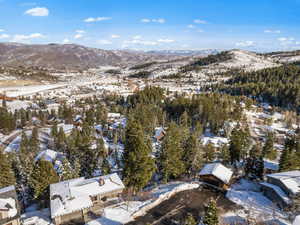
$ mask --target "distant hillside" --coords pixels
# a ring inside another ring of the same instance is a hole
[[[101,66],[113,65],[114,66],[123,66],[132,65],[144,62],[151,61],[158,59],[169,59],[169,56],[162,56],[154,54],[131,51],[120,51],[118,50],[112,51],[93,48],[72,44],[65,44],[63,45],[59,44],[37,45],[29,45],[10,43],[0,43],[0,65],[11,66],[15,67],[19,66],[32,67],[39,67],[57,70],[84,70],[90,68],[95,68]]]
[[[265,55],[272,58],[277,61],[283,63],[289,63],[300,62],[300,50],[296,50],[294,51],[284,51],[276,52],[266,53]]]

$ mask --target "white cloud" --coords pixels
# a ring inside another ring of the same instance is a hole
[[[6,34],[0,34],[0,39],[6,39],[10,38],[10,35]]]
[[[0,29],[0,32],[4,32],[5,30],[4,29]]]
[[[207,24],[207,21],[198,19],[196,19],[195,18],[194,23],[199,24]]]
[[[125,45],[132,44],[140,45],[153,46],[158,45],[158,43],[154,41],[148,41],[137,39],[133,39],[135,40],[126,41],[125,40],[123,44]]]
[[[145,18],[140,20],[142,21],[140,22],[145,23],[150,23],[150,22],[163,24],[164,22],[165,24],[166,20],[162,18],[155,19],[151,19]]]
[[[144,18],[146,19],[142,19],[141,22],[144,23],[150,23],[151,21],[152,20],[148,19]]]
[[[75,32],[79,34],[82,34],[87,33],[83,30],[76,30]]]
[[[133,36],[132,39],[137,40],[142,38],[142,36],[140,35],[135,35],[137,36]]]
[[[70,43],[70,40],[66,38],[62,41],[64,43],[62,44],[66,44]]]
[[[25,14],[33,16],[48,16],[49,14],[49,10],[47,8],[43,7],[35,7],[37,8],[33,8],[26,11]]]
[[[300,41],[298,41],[294,44],[299,45],[300,45]]]
[[[112,33],[111,38],[116,39],[116,38],[120,38],[120,35],[113,34]]]
[[[279,30],[264,30],[264,33],[267,33],[278,34],[282,32]]]
[[[202,33],[205,31],[201,29],[198,29],[197,32]]]
[[[278,41],[283,42],[289,41],[293,41],[296,40],[292,37],[281,37],[277,39]]]
[[[197,28],[193,25],[191,24],[187,26],[190,30],[191,29]]]
[[[12,40],[10,41],[15,42],[28,42],[32,39],[46,38],[45,37],[43,34],[37,33],[32,33],[34,34],[26,35],[19,35],[21,34],[14,35]]]
[[[84,37],[84,35],[79,33],[78,33],[74,35],[74,39],[80,39]]]
[[[103,45],[110,45],[113,43],[111,41],[107,40],[98,40],[97,43]]]
[[[242,42],[238,42],[237,41],[236,46],[241,47],[249,47],[254,46],[255,43],[252,41],[244,41]]]
[[[164,20],[166,19],[161,18],[157,19],[152,19],[152,22],[164,24],[163,23],[167,22]]]
[[[175,40],[169,39],[158,39],[157,42],[164,43],[171,43],[175,42]]]
[[[96,22],[110,20],[113,18],[109,17],[99,17],[93,18],[95,17],[90,17],[86,19],[83,21],[87,23]]]

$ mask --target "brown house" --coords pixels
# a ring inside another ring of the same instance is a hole
[[[229,188],[231,179],[233,174],[233,172],[231,170],[224,166],[220,163],[209,163],[211,164],[206,164],[200,172],[199,175],[199,179],[204,182],[210,185],[212,185],[223,190],[227,190]]]
[[[15,188],[14,186],[9,186],[4,188],[0,189],[0,224],[3,225],[20,225],[20,212],[16,193]]]
[[[101,216],[103,208],[116,203],[116,197],[119,197],[125,187],[118,175],[115,173],[109,175],[87,179],[83,178],[83,177],[62,182],[50,185],[50,199],[51,217],[55,225],[68,224],[70,221],[83,224],[91,220]]]

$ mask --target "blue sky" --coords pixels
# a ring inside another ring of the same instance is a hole
[[[258,51],[289,50],[300,49],[300,0],[187,0],[63,0],[30,0],[26,1],[16,0],[0,0],[0,42],[45,43],[74,43],[94,47],[108,49],[120,49],[125,48],[145,50],[156,49],[207,49],[211,48],[224,49],[239,48]]]

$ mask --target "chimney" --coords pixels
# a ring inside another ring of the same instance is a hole
[[[98,180],[100,186],[102,186],[106,183],[105,182],[103,178],[99,178],[99,182]]]

